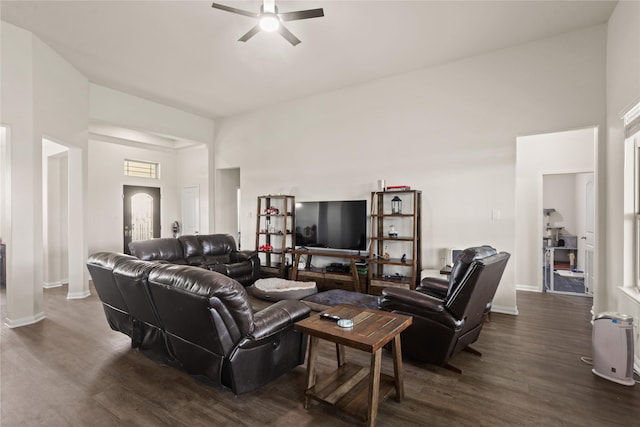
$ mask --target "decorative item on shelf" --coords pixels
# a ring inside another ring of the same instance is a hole
[[[390,258],[390,255],[388,251],[388,247],[386,246],[385,245],[383,258],[387,260],[391,259]]]
[[[570,268],[572,271],[575,267],[575,263],[576,257],[573,251],[572,251],[570,252],[569,253],[569,260]]]
[[[394,225],[391,225],[390,227],[389,234],[388,232],[389,237],[398,237],[398,234],[396,230]]]
[[[386,191],[407,191],[411,190],[411,187],[407,185],[399,185],[395,186],[388,186],[386,187]]]
[[[406,263],[406,254],[407,253],[403,254],[400,260],[401,263]]]
[[[393,274],[386,274],[382,276],[384,278],[382,279],[390,280],[394,280],[399,281],[406,280],[406,277],[397,273]]]
[[[270,252],[273,251],[273,247],[272,246],[267,244],[268,245],[261,245],[259,248],[260,251]]]
[[[268,215],[275,215],[279,214],[279,209],[273,206],[266,208],[264,212]]]
[[[392,214],[401,214],[402,212],[402,199],[399,198],[401,197],[396,196],[395,195],[391,201],[391,210]]]

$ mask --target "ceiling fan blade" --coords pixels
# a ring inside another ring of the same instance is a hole
[[[254,27],[241,37],[238,41],[246,42],[260,31],[260,27],[261,26],[257,25]]]
[[[277,14],[282,21],[289,21],[305,19],[323,17],[324,13],[322,8],[317,9],[307,10],[301,11],[285,12]]]
[[[218,9],[225,11],[242,15],[254,18],[258,18],[260,14],[246,11],[232,7],[226,6],[221,4],[213,3],[212,2],[212,7]]]
[[[301,42],[298,38],[285,27],[281,24],[278,28],[278,32],[294,46],[295,46]]]

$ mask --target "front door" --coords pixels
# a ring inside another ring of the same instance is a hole
[[[160,188],[123,185],[123,231],[124,253],[130,254],[129,243],[133,241],[146,240],[160,237]]]

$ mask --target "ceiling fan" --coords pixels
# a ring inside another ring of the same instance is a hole
[[[222,10],[254,18],[258,20],[258,24],[241,37],[238,41],[246,42],[261,30],[269,32],[277,31],[281,35],[294,46],[302,42],[282,24],[283,22],[320,17],[324,17],[324,13],[322,8],[308,10],[279,13],[274,0],[264,0],[259,13],[255,13],[216,3],[211,4],[213,8]]]

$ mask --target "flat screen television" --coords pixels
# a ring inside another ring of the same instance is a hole
[[[366,237],[367,221],[367,205],[366,200],[349,200],[347,201],[331,201],[297,202],[295,212],[295,221],[296,245],[308,248],[323,248],[353,250],[365,250],[367,243]]]

